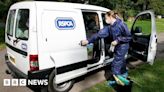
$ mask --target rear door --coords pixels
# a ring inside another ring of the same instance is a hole
[[[132,40],[130,44],[129,54],[132,55],[132,56],[144,61],[149,62],[147,63],[153,64],[156,54],[157,46],[157,37],[156,32],[155,17],[154,13],[151,11],[146,11],[139,13],[136,18],[132,26],[131,30],[132,36]]]
[[[19,69],[26,74],[27,72],[28,69],[29,71],[29,65],[28,52],[28,48],[29,40],[28,42],[29,36],[29,22],[30,10],[28,9],[18,9],[17,12],[16,20],[15,29],[15,33],[14,37],[13,44],[16,50],[15,51],[15,55],[16,65],[18,69]]]
[[[28,28],[29,22],[29,9],[14,9],[16,10],[11,10],[9,14],[8,20],[6,28],[7,28],[6,31],[7,32],[6,37],[7,52],[9,57],[9,59],[12,63],[14,65],[20,70],[24,73],[27,74],[27,70],[29,70],[29,64],[27,54],[28,56],[27,52],[28,52],[27,46],[28,42],[28,38],[29,26]]]
[[[12,52],[13,52],[11,48],[12,47],[13,47],[14,32],[14,28],[16,13],[16,9],[12,9],[14,10],[9,10],[8,15],[7,21],[6,24],[5,41],[7,46],[7,52],[9,60],[9,61],[15,65],[15,58]]]

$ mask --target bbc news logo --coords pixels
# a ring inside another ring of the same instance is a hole
[[[28,86],[26,85],[30,86],[37,85],[41,86],[45,86],[48,85],[48,79],[4,79],[3,81],[3,85],[6,86]]]

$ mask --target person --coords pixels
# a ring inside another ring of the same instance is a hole
[[[121,85],[123,83],[128,85],[127,80],[127,76],[128,72],[126,68],[126,64],[125,55],[127,54],[129,47],[129,43],[131,40],[131,34],[129,30],[128,29],[127,25],[120,19],[116,16],[118,15],[113,12],[114,11],[110,11],[105,14],[105,22],[110,25],[106,26],[101,30],[97,33],[91,36],[92,37],[86,40],[82,40],[81,43],[84,46],[88,44],[93,43],[97,40],[103,38],[109,37],[112,42],[111,41],[111,45],[115,47],[114,50],[114,58],[111,64],[111,70],[113,77],[114,81],[109,81],[109,84],[112,85],[116,82],[116,83]],[[117,80],[120,78],[121,82]],[[126,80],[126,83],[123,82],[125,82]]]

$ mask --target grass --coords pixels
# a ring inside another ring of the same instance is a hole
[[[6,47],[5,43],[0,43],[0,51],[4,49]]]
[[[157,33],[164,32],[164,19],[156,19],[156,25]],[[127,21],[126,24],[127,24],[129,29],[131,29],[132,23],[134,22]],[[146,27],[144,22],[142,26],[145,26],[142,28],[146,28]]]
[[[164,32],[164,19],[157,19],[156,22],[157,32]]]
[[[4,29],[0,29],[0,50],[1,50],[5,48],[5,43],[4,41],[5,37],[5,33]]]
[[[153,66],[146,64],[144,64],[135,69],[129,71],[130,77],[134,82],[135,80],[134,86],[133,84],[132,92],[164,92],[164,66],[163,68],[164,63],[164,59],[160,59],[156,60]],[[105,84],[108,82],[103,82],[101,83],[100,83],[91,88],[90,88],[84,92],[113,92],[111,87],[109,87]]]

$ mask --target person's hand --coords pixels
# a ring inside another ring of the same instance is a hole
[[[116,41],[117,40],[113,41],[110,43],[114,46],[115,46],[119,43]]]
[[[82,40],[81,43],[82,46],[85,46],[89,43],[88,40]]]

